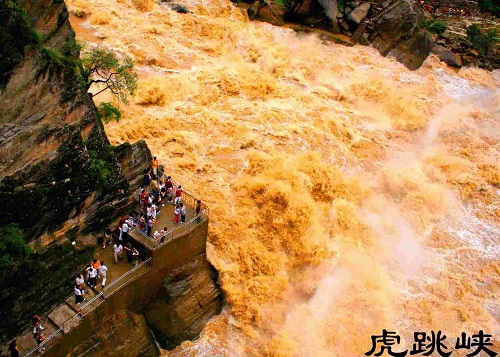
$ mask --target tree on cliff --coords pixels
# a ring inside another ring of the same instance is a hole
[[[109,89],[116,98],[124,103],[128,103],[128,95],[133,95],[137,87],[137,74],[134,69],[132,59],[126,57],[122,62],[117,58],[114,52],[97,47],[84,52],[82,57],[83,75],[87,82],[86,87],[87,91],[95,84],[101,84],[100,90],[95,93],[91,93],[93,97]]]

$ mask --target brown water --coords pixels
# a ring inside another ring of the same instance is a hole
[[[293,31],[251,21],[227,1],[216,0],[188,1],[192,15],[181,15],[140,0],[150,12],[139,12],[129,0],[67,0],[71,11],[87,11],[85,19],[71,17],[79,38],[134,57],[140,74],[139,91],[119,123],[109,124],[106,129],[113,144],[144,138],[152,150],[186,189],[204,200],[211,209],[208,257],[218,270],[228,304],[221,315],[211,320],[198,342],[187,342],[168,354],[174,356],[358,356],[372,348],[370,337],[385,328],[401,333],[405,348],[411,348],[413,331],[445,330],[450,349],[460,332],[475,333],[481,328],[494,335],[498,353],[500,328],[500,201],[499,197],[500,73],[472,69],[450,70],[432,57],[415,73],[370,48],[322,44],[315,36],[297,38]]]

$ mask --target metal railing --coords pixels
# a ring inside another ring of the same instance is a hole
[[[149,236],[138,228],[138,222],[141,217],[132,217],[133,224],[131,230],[138,234],[140,238],[139,239],[144,245],[153,250],[157,249],[160,246],[192,230],[194,227],[208,219],[209,211],[208,207],[202,203],[200,213],[190,220],[168,230],[164,238],[161,237],[157,239],[153,237]],[[182,192],[182,203],[195,210],[198,199],[192,195],[185,191]],[[178,182],[172,181],[174,188],[178,186]]]
[[[81,306],[78,312],[61,324],[61,327],[45,338],[45,340],[35,348],[34,348],[23,356],[27,357],[32,355],[45,347],[50,347],[51,343],[56,336],[60,334],[64,335],[80,322],[77,322],[92,312],[110,296],[132,281],[143,275],[151,265],[152,258],[149,258],[112,282],[107,286],[98,294]],[[72,295],[67,298],[70,298],[74,295]],[[86,311],[83,311],[88,308],[90,308]]]
[[[112,282],[99,293],[80,307],[79,311],[70,318],[61,324],[61,327],[48,336],[42,343],[25,354],[24,357],[30,356],[37,352],[40,348],[48,347],[57,335],[66,333],[79,322],[78,321],[95,310],[100,305],[110,296],[132,281],[144,274],[151,266],[152,256],[146,260],[133,268]],[[208,220],[209,216],[209,210],[207,206],[202,203],[200,213],[187,222],[184,223],[167,231],[166,236],[158,239],[149,236],[136,227],[139,216],[132,219],[133,223],[130,231],[136,232],[141,236],[141,241],[151,249],[154,250],[189,232],[202,223]],[[198,201],[195,197],[183,190],[182,197],[182,202],[193,209],[195,209]],[[171,181],[175,188],[179,185],[175,181]]]

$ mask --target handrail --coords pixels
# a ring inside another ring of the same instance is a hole
[[[83,318],[87,315],[92,312],[110,296],[119,290],[134,279],[142,275],[133,276],[130,280],[125,281],[114,290],[112,288],[129,276],[137,271],[141,268],[147,265],[151,267],[152,256],[115,280],[108,285],[98,294],[81,306],[78,312],[62,323],[61,327],[56,330],[37,346],[25,354],[24,357],[29,357],[42,348],[59,333],[65,334],[64,328],[66,324],[77,316]],[[171,236],[163,242],[148,236],[138,229],[135,223],[138,218],[133,218],[133,224],[131,229],[138,232],[149,239],[153,245],[152,250],[155,250],[164,245],[170,242],[174,239],[194,229],[195,227],[209,219],[209,210],[207,206],[202,203],[200,213],[187,222],[184,223],[167,231],[166,238],[169,234]],[[198,200],[193,196],[187,192],[183,191],[183,196],[182,200],[185,204],[195,208]],[[91,305],[91,307],[88,312],[82,313],[83,310]],[[94,305],[91,304],[102,298],[102,301]],[[174,182],[172,182],[175,187],[179,186]],[[68,298],[71,298],[71,294]]]
[[[160,243],[160,239],[156,239],[153,237],[149,236],[140,230],[137,226],[137,222],[139,219],[139,217],[133,217],[132,220],[133,224],[131,229],[139,234],[142,238],[146,239],[147,244],[152,243],[148,248],[155,250],[159,246],[164,244],[181,235],[173,233],[176,231],[183,231],[183,233],[192,229],[190,226],[186,231],[186,225],[191,225],[193,221],[197,221],[199,217],[208,216],[209,211],[207,206],[202,202],[200,213],[187,222],[182,223],[178,226],[170,228],[167,232],[165,237],[168,237],[170,234],[170,238],[165,240],[163,243]],[[186,191],[183,190],[182,197],[182,202],[194,209],[196,206],[198,199]],[[179,186],[176,181],[171,181],[174,188]]]
[[[56,330],[37,346],[24,355],[24,357],[28,357],[42,348],[52,339],[59,333],[65,334],[65,330],[64,327],[68,322],[72,320],[77,316],[83,318],[87,315],[92,312],[102,303],[106,300],[106,296],[105,292],[122,280],[126,277],[137,271],[144,266],[148,265],[151,266],[150,263],[153,257],[150,257],[124,274],[104,288],[103,291],[98,294],[84,304],[80,307],[79,312],[77,312],[68,319],[62,323],[60,328]],[[110,292],[107,296],[110,296],[120,289],[128,283],[132,281],[132,278],[122,284],[116,289]],[[103,300],[98,304],[94,305],[90,310],[82,314],[82,310],[86,308],[91,305],[100,298]],[[136,279],[138,277],[141,275],[137,275]],[[71,294],[68,298],[71,298]]]

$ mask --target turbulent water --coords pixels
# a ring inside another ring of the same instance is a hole
[[[228,1],[208,0],[186,2],[193,14],[181,15],[144,0],[67,0],[78,38],[133,57],[140,73],[139,90],[119,123],[108,124],[106,131],[114,144],[144,138],[152,150],[187,190],[206,201],[211,210],[208,256],[219,272],[227,302],[223,314],[211,320],[198,341],[188,342],[165,355],[182,356],[361,356],[371,348],[371,336],[385,328],[402,335],[401,349],[411,348],[414,331],[443,330],[447,337],[446,343],[451,350],[461,332],[474,333],[481,329],[494,335],[495,350],[500,353],[500,164],[500,73],[471,69],[451,70],[430,57],[419,71],[412,72],[368,47],[350,48],[323,42],[314,36],[298,38],[293,31],[251,21]]]

